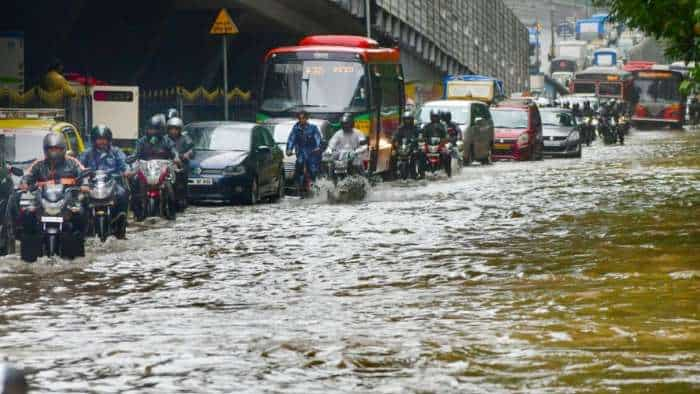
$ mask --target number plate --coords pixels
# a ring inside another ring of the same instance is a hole
[[[189,180],[189,184],[192,185],[213,185],[213,179],[211,178],[190,178]]]
[[[497,150],[510,150],[512,146],[511,144],[503,144],[497,143],[499,144],[494,144],[494,148]]]
[[[48,216],[44,216],[41,218],[41,222],[46,223],[63,223],[63,217],[56,217]]]

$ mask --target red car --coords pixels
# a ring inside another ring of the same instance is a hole
[[[542,124],[538,108],[533,104],[504,102],[491,109],[495,130],[493,153],[493,160],[540,160],[543,156],[543,143]]]

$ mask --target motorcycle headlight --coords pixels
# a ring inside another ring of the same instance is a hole
[[[62,210],[63,206],[63,201],[61,201],[53,203],[45,199],[42,199],[42,206],[45,213],[52,216],[55,216],[60,214]]]
[[[592,122],[592,124],[593,126],[597,126],[599,122],[598,121],[597,119],[593,119]]]
[[[244,166],[242,165],[239,165],[235,166],[229,166],[225,168],[224,168],[223,172],[222,172],[224,176],[239,176],[245,174],[246,171]]]
[[[518,145],[524,145],[528,143],[529,141],[529,135],[526,133],[524,133],[520,135],[517,140]]]
[[[610,121],[611,125],[614,126],[615,126],[617,122],[616,121],[613,117]]]

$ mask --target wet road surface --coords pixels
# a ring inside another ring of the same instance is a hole
[[[129,241],[109,241],[104,248],[91,242],[89,258],[69,264],[45,260],[29,267],[10,257],[0,260],[0,357],[29,368],[36,392],[174,392],[381,392],[567,393],[572,392],[690,392],[700,390],[700,160],[700,132],[633,132],[626,147],[605,147],[598,141],[579,159],[469,167],[450,180],[379,185],[362,204],[337,205],[287,198],[279,204],[253,207],[196,206],[173,225],[161,223],[132,229]]]

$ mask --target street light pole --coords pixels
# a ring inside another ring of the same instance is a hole
[[[371,39],[371,0],[365,0],[365,9],[367,37]]]
[[[228,90],[228,76],[227,47],[227,36],[222,34],[223,65],[223,79],[224,93],[223,91],[224,99],[224,118],[227,122],[229,119]]]

